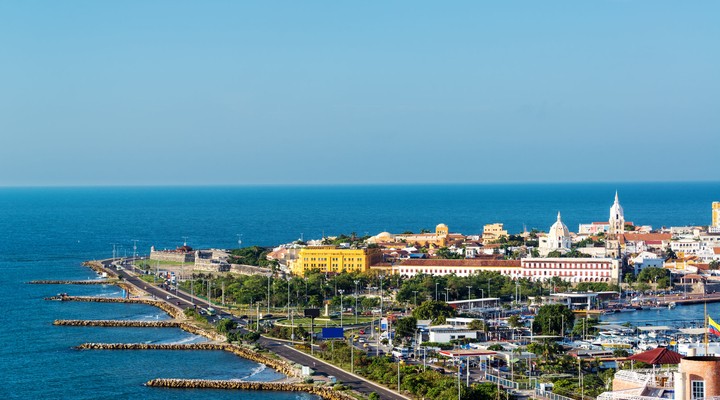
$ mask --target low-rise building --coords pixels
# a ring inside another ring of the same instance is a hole
[[[450,325],[440,325],[438,326],[432,326],[428,328],[429,332],[429,341],[435,343],[449,343],[451,340],[464,339],[478,340],[478,331],[464,328],[457,328]]]
[[[369,248],[362,248],[358,249],[348,248],[340,248],[333,246],[308,246],[299,250],[297,259],[291,260],[289,265],[292,273],[303,277],[307,271],[318,270],[321,272],[329,272],[334,273],[356,271],[364,272],[370,268],[370,265],[382,261],[382,255],[379,249]]]
[[[504,225],[501,223],[494,223],[492,224],[486,224],[483,230],[482,239],[484,243],[491,242],[499,239],[504,236],[507,237],[509,233],[504,229]]]

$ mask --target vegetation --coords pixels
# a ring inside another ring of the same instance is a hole
[[[265,257],[271,250],[257,246],[252,246],[233,250],[231,250],[230,263],[266,267],[270,267],[270,261]]]
[[[425,320],[429,319],[433,321],[433,323],[444,323],[447,317],[454,317],[456,313],[454,308],[442,301],[427,301],[412,311],[413,317],[419,320]]]
[[[544,335],[560,335],[564,334],[563,330],[573,326],[575,317],[572,311],[567,306],[559,304],[549,304],[540,307],[534,321],[533,330],[536,333],[540,333]]]

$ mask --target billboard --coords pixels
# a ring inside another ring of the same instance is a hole
[[[342,328],[322,328],[322,338],[325,339],[344,339],[344,329]]]
[[[304,309],[304,315],[305,317],[316,318],[320,316],[320,309],[314,308],[310,308],[308,309]]]

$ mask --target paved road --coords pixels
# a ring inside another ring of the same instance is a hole
[[[365,380],[356,377],[343,370],[326,363],[318,361],[311,356],[288,347],[284,342],[262,337],[258,341],[262,346],[279,355],[295,363],[311,367],[321,376],[335,376],[341,382],[366,395],[376,393],[384,400],[407,400],[408,398],[390,390],[372,384]],[[196,304],[200,307],[209,307],[208,303],[201,299],[193,298],[188,294],[182,291],[174,292],[166,291],[155,286],[149,285],[126,269],[116,270],[112,266],[110,261],[102,261],[106,268],[115,270],[126,281],[144,290],[159,299],[177,306],[176,302],[180,301],[179,307],[183,309],[190,308]],[[220,316],[230,318],[237,322],[243,322],[229,314],[223,314],[219,311]],[[172,299],[167,299],[168,294],[172,295]]]
[[[406,400],[407,398],[387,389],[379,386],[375,386],[364,380],[358,378],[336,367],[322,362],[318,362],[312,357],[306,354],[287,347],[284,343],[276,341],[263,337],[257,341],[271,351],[278,354],[287,359],[300,364],[312,367],[318,375],[329,376],[335,376],[341,382],[350,386],[357,391],[367,395],[374,392],[378,394],[381,399],[402,400]]]

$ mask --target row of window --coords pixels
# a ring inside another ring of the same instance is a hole
[[[611,267],[610,263],[571,263],[573,262],[565,263],[557,263],[535,262],[523,264],[527,268],[534,268],[532,269],[541,268],[580,268],[587,269],[591,268],[598,269],[610,269]]]

